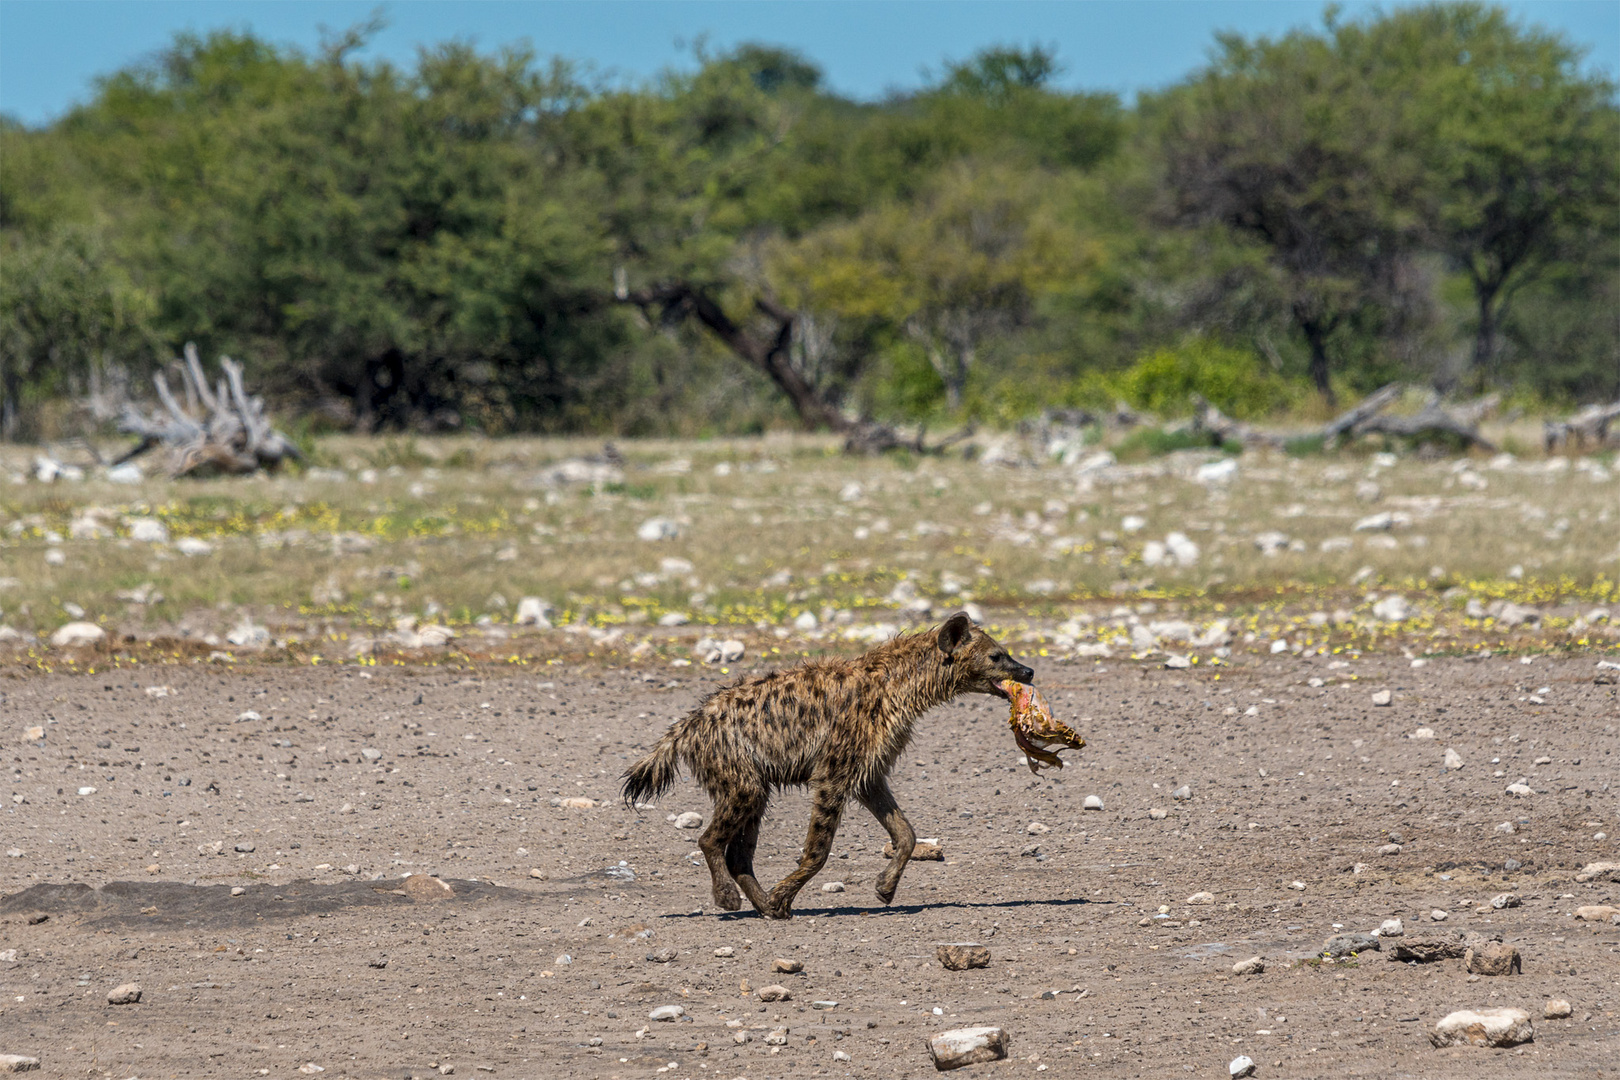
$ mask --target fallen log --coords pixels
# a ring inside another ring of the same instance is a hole
[[[1194,392],[1191,396],[1194,407],[1192,430],[1208,433],[1218,442],[1236,442],[1245,446],[1260,445],[1282,449],[1286,441],[1282,436],[1260,430],[1228,417],[1216,406]]]
[[[1446,435],[1459,439],[1465,446],[1476,447],[1492,453],[1497,448],[1479,433],[1478,424],[1498,403],[1500,395],[1492,394],[1478,400],[1448,409],[1439,404],[1438,395],[1432,395],[1418,413],[1408,416],[1380,413],[1364,417],[1350,428],[1352,434],[1376,433],[1399,437],[1419,439],[1429,436]]]
[[[1333,449],[1341,436],[1350,432],[1360,424],[1379,413],[1399,398],[1405,388],[1403,384],[1393,383],[1381,388],[1350,409],[1336,417],[1324,426],[1321,432],[1325,449]]]
[[[213,471],[244,473],[278,466],[281,462],[302,457],[294,443],[269,423],[262,399],[246,393],[241,366],[226,356],[219,361],[223,377],[210,388],[194,344],[186,343],[183,361],[178,363],[185,405],[176,397],[163,370],[154,374],[154,386],[161,408],[144,413],[133,404],[126,404],[116,426],[121,433],[138,436],[139,442],[113,463],[121,464],[162,445],[169,450],[168,473],[175,477]]]
[[[1611,425],[1620,417],[1620,401],[1607,404],[1595,404],[1586,407],[1567,420],[1544,422],[1544,446],[1548,453],[1558,449],[1573,447],[1580,450],[1589,438],[1600,448],[1607,440]]]

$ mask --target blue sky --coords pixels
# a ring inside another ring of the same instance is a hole
[[[380,5],[389,23],[363,54],[410,65],[419,46],[459,37],[485,49],[525,39],[540,53],[590,62],[600,71],[633,79],[692,62],[691,44],[703,35],[715,49],[753,40],[798,48],[823,68],[834,90],[864,99],[919,85],[927,72],[991,44],[1042,44],[1056,47],[1070,87],[1118,92],[1124,96],[1173,83],[1201,64],[1218,29],[1254,36],[1320,23],[1322,4],[1300,0],[1124,0],[985,2],[774,0],[620,0],[528,2],[524,0],[397,0],[379,5],[367,0],[0,0],[0,110],[29,124],[45,123],[92,93],[94,78],[149,57],[181,30],[248,29],[275,42],[317,47],[323,26],[336,30],[361,22]],[[1506,4],[1519,19],[1561,31],[1588,50],[1589,69],[1620,75],[1620,4],[1613,0],[1520,0]],[[1347,2],[1345,15],[1363,14],[1374,5]]]

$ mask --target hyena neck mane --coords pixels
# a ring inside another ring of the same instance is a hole
[[[899,637],[869,652],[857,662],[878,670],[883,678],[884,695],[891,720],[904,726],[908,735],[911,723],[928,710],[952,700],[959,692],[956,668],[939,648],[935,633],[925,633]]]

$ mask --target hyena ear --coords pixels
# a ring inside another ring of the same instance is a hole
[[[951,657],[970,637],[973,626],[971,619],[964,613],[957,613],[943,624],[938,633],[937,641],[940,651]]]

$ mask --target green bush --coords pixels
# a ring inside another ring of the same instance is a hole
[[[1159,456],[1182,450],[1195,449],[1219,449],[1228,454],[1242,454],[1242,444],[1232,441],[1223,442],[1211,433],[1186,430],[1169,430],[1153,427],[1142,427],[1130,432],[1113,450],[1120,461],[1130,461]]]
[[[1116,384],[1119,396],[1134,407],[1163,416],[1185,415],[1191,412],[1191,395],[1199,394],[1233,418],[1251,420],[1286,408],[1295,400],[1297,388],[1265,366],[1258,355],[1248,350],[1234,348],[1203,339],[1194,339],[1179,346],[1160,350],[1141,358],[1117,378]]]

